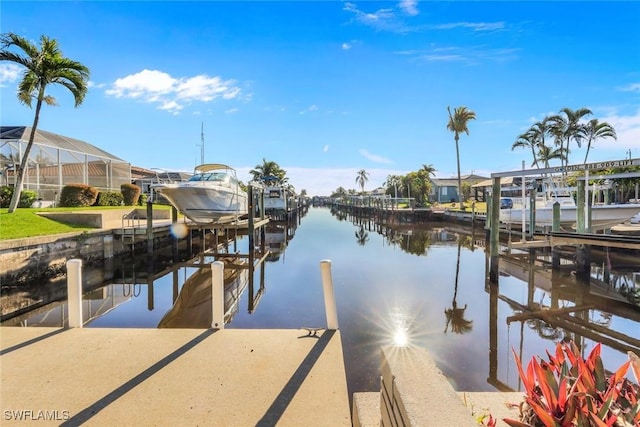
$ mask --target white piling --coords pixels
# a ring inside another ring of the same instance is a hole
[[[327,320],[327,330],[338,330],[338,324],[336,304],[333,284],[331,270],[331,260],[322,260],[320,263],[322,281],[324,298],[326,316]]]
[[[211,327],[217,329],[224,329],[224,263],[220,261],[216,261],[211,264],[212,278],[212,323]]]
[[[67,290],[68,298],[67,302],[68,308],[68,326],[71,328],[83,328],[82,299],[82,260],[78,259],[72,259],[67,261],[66,265],[67,269]]]

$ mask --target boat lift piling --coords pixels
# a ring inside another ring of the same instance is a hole
[[[578,186],[576,205],[576,233],[570,233],[576,237],[559,236],[566,245],[577,246],[576,253],[576,274],[580,276],[587,275],[590,264],[589,245],[608,246],[619,246],[619,242],[607,242],[600,236],[596,239],[589,236],[592,230],[592,207],[589,201],[589,180],[596,180],[618,178],[630,178],[640,176],[640,172],[626,172],[609,175],[597,175],[592,172],[614,168],[626,169],[640,166],[640,158],[620,160],[535,169],[501,172],[491,174],[492,180],[492,191],[488,201],[487,220],[486,224],[489,253],[489,270],[488,275],[490,282],[497,283],[499,275],[499,235],[501,230],[500,225],[500,196],[501,192],[500,178],[522,176],[524,189],[524,177],[584,171],[584,176],[577,176]],[[523,241],[519,246],[523,248],[532,247],[540,247],[543,242],[535,241],[535,189],[531,189],[529,196],[530,203],[529,226],[527,231],[523,225],[522,231]],[[560,224],[560,205],[557,201],[553,206],[553,212],[551,233],[546,233],[547,238],[553,240],[554,233],[561,233]],[[554,246],[552,265],[559,264],[559,258],[556,254]],[[525,234],[528,230],[529,242],[525,241]],[[605,202],[609,195],[605,192]],[[623,244],[631,247],[633,244]],[[522,202],[524,204],[524,195]]]

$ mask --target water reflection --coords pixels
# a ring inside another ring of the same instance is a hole
[[[369,233],[365,230],[363,225],[360,225],[360,228],[355,233],[355,235],[357,242],[360,246],[364,246],[369,239]]]
[[[184,283],[171,309],[163,316],[158,325],[159,328],[199,328],[204,329],[212,326],[212,292],[213,280],[210,266],[204,266],[197,269]],[[224,262],[224,305],[225,313],[224,320],[228,324],[238,311],[240,297],[247,287],[250,267],[246,259],[234,257],[222,257],[217,260]]]
[[[246,272],[248,279],[244,292],[237,293],[238,308],[229,319],[228,328],[295,328],[324,326],[326,321],[318,262],[323,259],[331,259],[349,393],[379,390],[380,345],[426,348],[457,391],[477,391],[514,390],[520,387],[512,349],[525,361],[552,348],[557,340],[575,339],[586,352],[596,341],[603,342],[602,357],[606,369],[615,369],[625,361],[627,348],[639,353],[640,309],[634,299],[640,286],[638,253],[592,251],[591,283],[581,285],[575,276],[571,251],[561,252],[560,268],[552,269],[554,254],[544,251],[507,253],[505,242],[500,261],[499,285],[487,282],[489,260],[484,251],[485,233],[482,228],[443,222],[420,224],[394,223],[314,207],[302,222],[265,229],[265,235],[273,233],[274,252],[280,249],[276,262],[265,262]],[[88,327],[157,327],[185,292],[192,275],[199,271],[209,277],[208,265],[217,257],[201,254],[201,247],[186,247],[182,241],[179,258],[157,251],[150,263],[146,256],[114,261],[110,279],[101,281],[108,287],[94,295],[85,311],[93,313]],[[59,302],[55,309],[45,305],[30,318],[17,316],[28,325],[38,322],[63,322],[66,310]],[[229,254],[248,254],[249,241],[246,237],[227,246]],[[255,266],[265,253],[246,261]],[[358,243],[366,232],[366,245]]]
[[[452,307],[448,309],[445,309],[446,323],[444,333],[448,331],[449,326],[451,326],[451,332],[459,334],[470,332],[473,326],[473,321],[465,319],[465,312],[467,308],[467,304],[466,303],[462,309],[457,306],[457,298],[460,263],[460,256],[463,238],[462,237],[458,239],[458,243],[456,267],[454,291],[452,303]]]

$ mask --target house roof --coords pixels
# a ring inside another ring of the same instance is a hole
[[[476,188],[481,187],[488,187],[492,186],[492,181],[494,181],[490,178],[479,182],[473,185],[472,187]],[[513,185],[514,179],[514,177],[504,177],[500,179],[501,186],[506,185]]]
[[[97,157],[126,163],[126,161],[99,148],[86,142],[39,129],[37,129],[34,139],[35,144],[86,154]],[[25,126],[0,126],[0,141],[3,143],[11,141],[18,141],[27,143],[31,134],[31,127]]]
[[[453,186],[457,187],[458,183],[457,177],[450,178],[436,178],[430,179],[436,186],[440,187]],[[472,184],[488,179],[485,177],[473,174],[466,175],[461,175],[461,182],[471,182]]]

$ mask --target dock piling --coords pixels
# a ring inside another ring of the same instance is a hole
[[[82,259],[72,259],[67,261],[67,281],[68,315],[69,328],[83,328],[82,303]]]
[[[338,324],[336,304],[333,284],[331,272],[331,260],[322,260],[320,263],[322,281],[326,316],[327,320],[327,330],[338,330]]]
[[[224,329],[224,263],[220,261],[216,261],[211,264],[212,278],[212,323],[211,327],[217,329]]]

